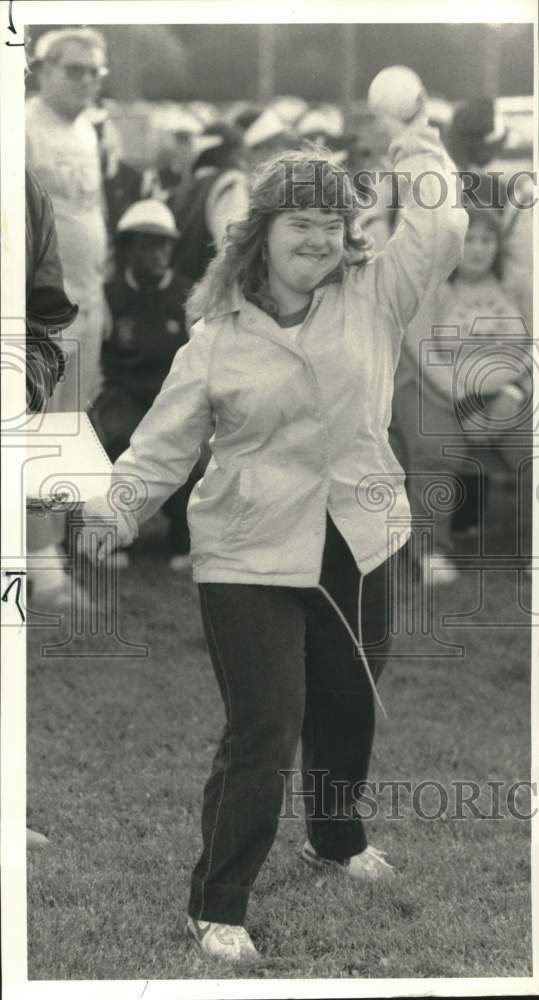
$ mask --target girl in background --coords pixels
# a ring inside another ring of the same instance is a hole
[[[518,308],[503,284],[503,234],[501,213],[492,208],[468,207],[469,223],[462,260],[450,278],[418,312],[404,339],[394,401],[392,433],[397,452],[406,465],[408,493],[417,528],[434,514],[434,534],[431,551],[415,553],[428,580],[434,565],[433,583],[450,584],[459,576],[451,558],[454,531],[476,531],[488,493],[488,451],[468,451],[468,445],[480,443],[492,450],[494,428],[511,428],[525,401],[527,372],[522,343],[527,331]],[[465,457],[475,458],[475,470]]]

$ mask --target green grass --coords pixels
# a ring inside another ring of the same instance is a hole
[[[506,817],[502,820],[421,820],[412,810],[409,796],[403,797],[400,821],[378,816],[368,824],[371,841],[386,851],[400,873],[392,886],[360,888],[339,875],[315,873],[296,857],[304,835],[301,820],[282,821],[276,842],[253,890],[247,925],[264,957],[256,969],[244,971],[202,961],[183,933],[190,873],[200,849],[199,816],[202,789],[224,716],[203,638],[194,584],[169,572],[160,551],[159,523],[153,522],[139,542],[132,564],[121,580],[120,630],[131,642],[148,643],[150,655],[146,659],[42,657],[41,648],[66,636],[59,628],[30,628],[28,695],[28,824],[50,836],[49,848],[29,855],[28,876],[29,979],[163,979],[259,977],[466,977],[531,975],[530,824]],[[379,722],[371,772],[372,780],[436,780],[447,786],[456,779],[512,782],[529,778],[529,633],[526,615],[517,605],[515,573],[507,569],[486,575],[479,629],[439,626],[440,639],[465,644],[466,658],[436,659],[430,638],[401,634],[395,642],[397,657],[381,679],[381,691],[390,719]],[[477,577],[465,572],[458,585],[438,592],[437,605],[450,612],[472,608],[477,595]],[[75,643],[75,653],[92,652],[92,639],[81,637]],[[424,808],[435,808],[436,800],[425,795]],[[487,622],[508,623],[504,630]]]

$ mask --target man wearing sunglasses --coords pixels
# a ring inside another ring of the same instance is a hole
[[[74,28],[49,31],[38,39],[31,68],[39,83],[39,93],[29,98],[26,108],[27,167],[33,171],[53,203],[66,296],[79,307],[77,318],[63,336],[62,347],[66,359],[64,375],[47,404],[49,412],[86,411],[100,390],[100,356],[105,323],[104,282],[107,244],[98,143],[95,130],[85,113],[98,97],[102,79],[107,72],[105,43],[101,35],[93,29]],[[46,611],[70,598],[69,580],[65,574],[60,544],[64,533],[63,517],[45,518],[42,530],[47,537],[28,537],[29,550],[46,552],[48,569],[36,573],[33,596],[36,609]]]
[[[87,409],[99,389],[99,362],[103,324],[103,289],[106,252],[106,238],[98,145],[95,130],[84,113],[94,102],[99,93],[101,80],[107,72],[105,43],[101,35],[92,28],[50,31],[37,41],[33,66],[36,70],[41,92],[28,100],[26,108],[27,166],[32,169],[52,199],[67,294],[79,307],[79,315],[66,340],[67,365],[65,381],[57,388],[52,401],[53,408],[64,411]]]

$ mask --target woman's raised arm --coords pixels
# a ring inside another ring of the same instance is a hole
[[[459,177],[440,140],[438,130],[427,125],[423,115],[411,125],[400,129],[394,137],[389,150],[401,206],[401,219],[393,236],[373,263],[377,302],[387,306],[402,334],[426,297],[450,275],[460,260],[468,221],[467,213],[461,205]]]

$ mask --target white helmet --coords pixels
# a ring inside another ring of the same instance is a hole
[[[121,217],[117,226],[117,233],[135,232],[166,237],[173,239],[178,239],[180,235],[176,227],[174,217],[166,205],[155,199],[146,199],[132,204]]]

